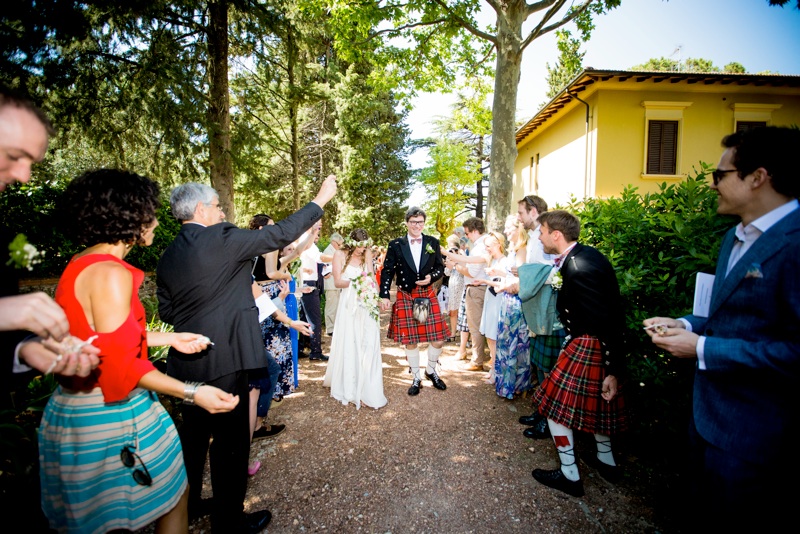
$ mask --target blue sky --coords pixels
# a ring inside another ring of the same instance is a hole
[[[783,74],[800,75],[800,10],[795,8],[796,0],[785,7],[770,7],[765,0],[623,0],[620,7],[596,19],[591,39],[580,49],[586,52],[583,64],[598,69],[626,69],[655,57],[671,57],[675,59],[700,58],[710,59],[719,68],[732,61],[740,62],[751,74],[767,70]],[[517,106],[519,119],[530,118],[546,98],[546,63],[554,64],[558,54],[554,35],[548,35],[533,42],[525,51]],[[408,123],[415,138],[431,135],[431,119],[449,109],[454,96],[425,94],[415,99],[413,111],[409,114]],[[427,152],[419,151],[410,158],[412,169],[426,166]],[[493,14],[484,9],[485,21],[491,21]],[[530,21],[523,29],[528,31],[535,21]]]

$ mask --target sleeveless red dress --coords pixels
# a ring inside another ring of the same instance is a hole
[[[155,369],[154,365],[148,360],[148,349],[146,339],[146,324],[145,311],[138,296],[138,291],[144,279],[144,272],[112,255],[104,254],[89,254],[71,260],[61,277],[55,293],[55,300],[64,310],[70,323],[70,334],[85,341],[92,336],[98,336],[92,344],[101,349],[99,366],[87,378],[71,377],[59,377],[60,384],[69,389],[87,391],[99,386],[107,403],[124,399],[137,385],[141,377]],[[88,323],[82,308],[74,293],[75,281],[82,271],[89,266],[102,261],[113,261],[125,267],[133,275],[133,289],[131,298],[129,315],[116,331],[105,333],[96,333]]]

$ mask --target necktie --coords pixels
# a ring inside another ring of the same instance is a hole
[[[414,239],[413,238],[410,240],[411,244],[421,244],[422,242],[422,238]]]
[[[560,255],[554,259],[554,263],[555,267],[560,267],[561,261],[562,263],[563,257]]]

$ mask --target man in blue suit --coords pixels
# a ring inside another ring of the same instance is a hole
[[[713,188],[718,194],[718,213],[738,215],[742,221],[723,238],[707,317],[690,315],[680,319],[653,317],[643,322],[654,343],[678,358],[697,358],[690,432],[694,483],[693,504],[698,507],[698,517],[716,530],[777,527],[795,519],[792,515],[798,474],[796,442],[789,438],[800,430],[800,411],[795,390],[800,384],[800,212],[797,199],[800,187],[797,152],[800,148],[800,129],[769,127],[731,134],[723,139],[724,152],[713,175]]]

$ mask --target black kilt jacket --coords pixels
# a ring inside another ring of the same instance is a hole
[[[432,284],[444,276],[444,265],[441,254],[439,241],[433,237],[422,234],[422,249],[418,273],[410,250],[410,246],[407,236],[392,240],[389,244],[381,273],[380,297],[390,299],[390,290],[393,279],[400,290],[410,293],[417,286],[416,281],[421,280],[430,275]],[[433,250],[433,254],[426,251],[428,249]]]

